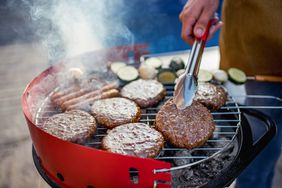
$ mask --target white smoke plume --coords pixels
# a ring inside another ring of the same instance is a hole
[[[47,47],[50,61],[53,62],[63,58],[75,56],[86,52],[113,46],[116,41],[121,41],[125,44],[134,44],[134,36],[124,24],[124,19],[126,15],[126,0],[44,0],[21,0],[22,6],[23,8],[27,8],[29,18],[36,35],[41,39],[44,46]],[[10,2],[10,6],[18,6],[18,1]]]

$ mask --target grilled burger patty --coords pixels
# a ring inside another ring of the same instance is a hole
[[[121,95],[126,98],[130,99],[134,101],[142,108],[153,106],[159,103],[159,101],[163,99],[165,96],[165,89],[161,83],[155,80],[144,80],[141,79],[134,81],[124,86],[121,91]]]
[[[227,94],[223,88],[219,86],[214,85],[209,83],[199,83],[195,98],[193,99],[201,103],[209,109],[209,110],[214,111],[215,111],[221,108],[225,103],[227,99]]]
[[[76,143],[81,143],[85,142],[86,139],[90,137],[95,134],[96,128],[96,122],[94,117],[88,113],[83,111],[77,110],[72,110],[74,111],[70,111],[63,113],[57,114],[50,117],[45,121],[41,128],[48,133],[54,136],[62,139],[68,141]]]
[[[136,103],[128,99],[117,97],[116,98],[112,98],[99,100],[94,102],[92,106],[91,112],[92,112],[99,124],[100,124],[108,128],[113,128],[122,124],[134,122],[136,122],[140,119],[141,113],[140,109],[136,104]]]
[[[158,155],[162,148],[164,144],[164,140],[163,136],[159,132],[154,129],[143,123],[129,123],[116,127],[108,132],[108,134],[103,138],[102,143],[102,147],[103,149],[111,152],[125,155],[136,156],[144,158],[152,158]]]
[[[156,129],[162,133],[165,139],[175,146],[178,147],[190,149],[193,148],[198,147],[205,143],[208,139],[212,135],[215,128],[215,125],[213,121],[213,118],[208,109],[200,103],[196,101],[193,101],[192,105],[182,110],[178,110],[172,99],[170,99],[163,105],[159,111],[156,116]]]

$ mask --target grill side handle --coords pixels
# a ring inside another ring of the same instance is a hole
[[[254,142],[253,143],[252,135],[252,131],[249,123],[245,123],[250,131],[250,133],[245,132],[246,134],[247,135],[243,135],[243,144],[242,151],[244,155],[240,155],[244,160],[245,156],[246,158],[251,158],[252,156],[252,159],[260,153],[272,139],[275,136],[276,132],[276,123],[268,116],[260,111],[259,111],[255,109],[241,109],[242,112],[255,118],[261,121],[263,124],[265,128],[265,132]],[[246,143],[244,143],[244,140],[248,138],[252,138]],[[245,154],[247,155],[246,157]]]
[[[262,134],[256,142],[253,142],[252,134],[252,130],[250,125],[246,117],[242,114],[242,122],[238,136],[241,141],[239,144],[239,150],[237,155],[234,160],[230,165],[214,178],[212,182],[202,187],[226,187],[230,185],[250,163],[265,147],[272,139],[276,133],[276,125],[272,119],[263,113],[257,110],[253,109],[240,109],[243,113],[251,116],[261,121],[265,127],[266,131]]]
[[[240,174],[254,159],[267,145],[272,139],[275,136],[277,128],[276,129],[276,124],[270,117],[258,110],[254,109],[241,109],[241,113],[242,112],[255,118],[263,123],[262,125],[265,127],[265,132],[261,135],[258,138],[255,142],[253,141],[252,130],[250,123],[248,121],[245,116],[242,116],[243,122],[247,122],[246,123],[242,123],[242,141],[238,156],[236,157],[235,164],[232,165],[231,169],[237,167],[236,171],[234,173],[233,180],[228,183],[231,184],[234,180],[236,176],[237,178]]]

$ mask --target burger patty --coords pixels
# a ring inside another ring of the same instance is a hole
[[[92,114],[94,115],[99,124],[103,125],[107,128],[113,128],[122,124],[136,122],[140,119],[141,113],[140,109],[136,104],[136,103],[128,99],[117,97],[116,98],[112,98],[99,100],[94,102],[91,109]]]
[[[142,108],[153,106],[157,104],[164,98],[166,93],[165,89],[161,83],[155,80],[144,80],[141,79],[134,81],[124,86],[121,90],[121,96],[130,99],[134,101]]]
[[[223,88],[219,86],[214,85],[209,83],[199,83],[197,92],[196,93],[194,100],[195,100],[201,103],[209,109],[209,110],[214,111],[215,111],[221,108],[225,103],[227,99],[227,94]]]
[[[130,124],[125,124],[117,127],[109,131],[107,135],[103,138],[102,143],[102,148],[110,152],[126,155],[142,157],[143,158],[152,158],[158,155],[162,148],[164,144],[164,140],[163,136],[159,132],[154,129],[143,123],[128,123]]]
[[[54,136],[62,139],[68,141],[76,143],[82,143],[86,141],[86,139],[90,137],[95,134],[96,128],[96,122],[94,117],[88,113],[83,111],[77,110],[72,110],[74,111],[70,111],[63,113],[57,114],[50,117],[45,121],[41,128],[46,132]]]
[[[204,144],[212,135],[215,128],[215,125],[213,121],[213,118],[208,109],[200,103],[196,101],[193,101],[192,105],[188,107],[183,110],[178,109],[171,98],[163,105],[159,111],[156,116],[156,129],[162,133],[165,139],[172,144],[177,147],[190,149],[193,148],[198,147]]]

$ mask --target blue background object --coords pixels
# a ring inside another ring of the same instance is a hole
[[[184,0],[149,0],[137,1],[133,0],[128,3],[129,9],[127,18],[125,21],[129,29],[133,34],[135,39],[134,43],[145,43],[149,44],[150,48],[149,49],[150,53],[157,53],[173,51],[190,49],[191,47],[182,40],[181,36],[181,23],[179,20],[179,15],[186,1]],[[207,46],[214,46],[218,45],[219,33],[217,32],[212,39],[207,42]],[[219,17],[221,14],[221,2],[218,11]]]
[[[121,18],[121,25],[124,25],[132,36],[125,36],[125,33],[119,33],[116,31],[115,35],[104,38],[105,42],[104,47],[110,47],[122,45],[129,45],[141,43],[147,43],[149,46],[149,53],[157,53],[189,49],[192,48],[181,39],[181,23],[179,19],[179,15],[187,0],[123,0],[123,10],[121,10],[117,16]],[[24,0],[14,1],[0,0],[0,23],[0,46],[20,41],[27,42],[39,40],[48,38],[47,46],[53,51],[59,52],[61,56],[57,58],[64,57],[64,43],[57,27],[49,17],[40,16],[40,19],[31,19],[30,12],[32,12],[32,5],[36,2],[43,2],[43,0]],[[46,4],[37,3],[38,8],[42,8],[43,5],[46,12],[51,11],[56,7],[56,0],[50,0],[50,3]],[[219,32],[217,32],[212,39],[207,42],[207,46],[214,46],[218,45]],[[217,13],[221,14],[221,2]],[[93,11],[92,19],[95,20],[95,14]],[[113,19],[113,17],[110,13],[109,19]],[[52,33],[53,33],[52,37],[47,37]],[[91,9],[86,10],[90,11]]]

